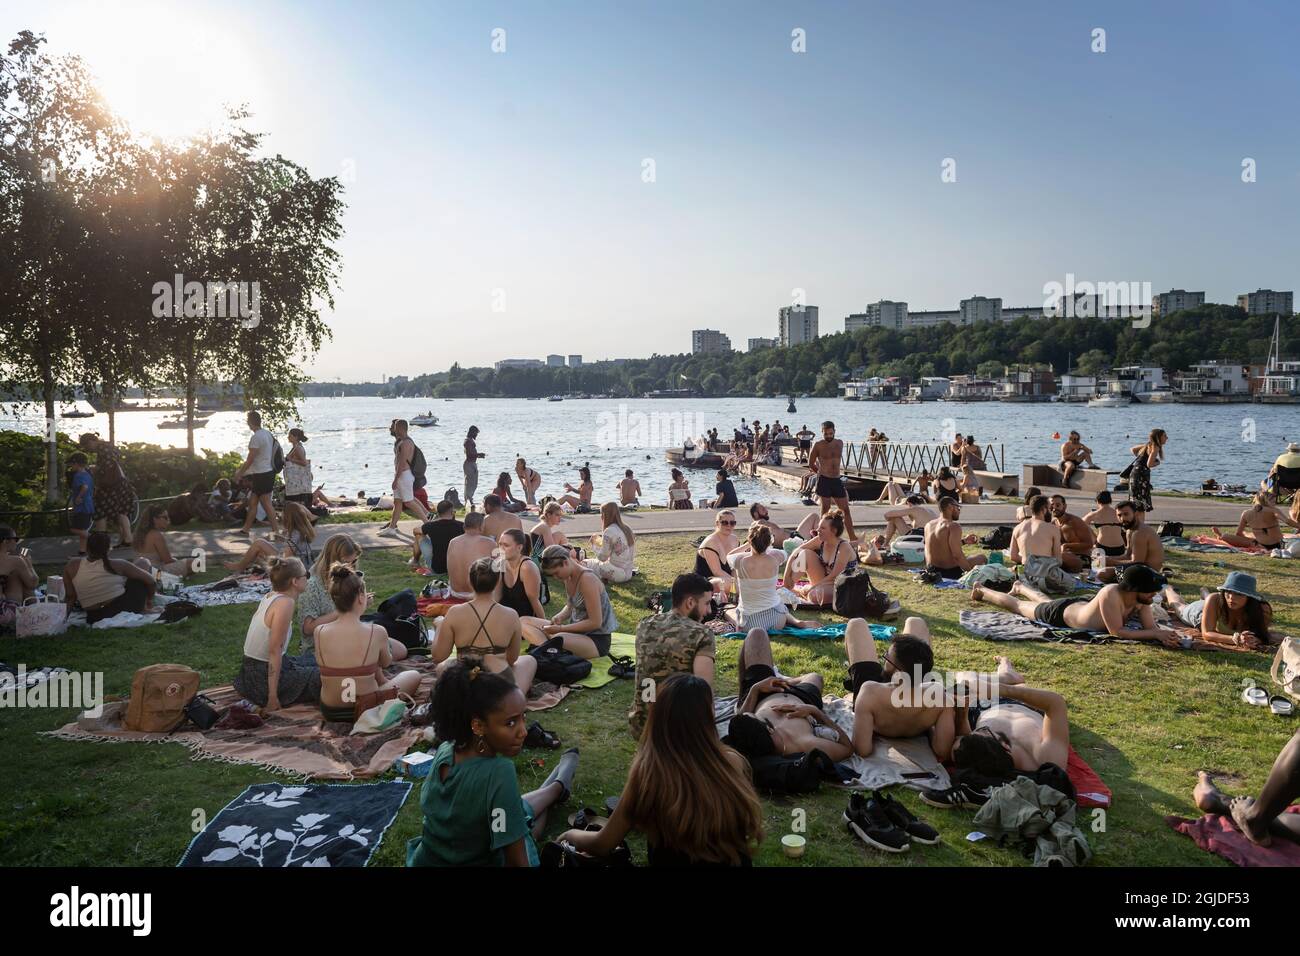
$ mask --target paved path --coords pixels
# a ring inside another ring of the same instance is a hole
[[[1233,502],[1156,496],[1152,520],[1176,519],[1190,525],[1229,524],[1234,527],[1248,500]],[[712,530],[715,512],[710,510],[628,512],[624,519],[636,534],[704,533]],[[206,552],[210,561],[243,554],[249,540],[226,529],[179,530],[168,532],[169,545],[175,557],[187,556],[195,547]],[[383,523],[354,523],[319,526],[317,546],[334,533],[349,533],[364,549],[410,546],[396,539],[378,537]],[[997,502],[963,506],[962,523],[971,526],[1013,523],[1018,504]],[[76,552],[75,537],[39,538],[24,541],[37,564],[58,564]],[[601,530],[598,514],[567,517],[561,528],[573,541]],[[885,505],[854,502],[851,509],[856,527],[882,527]],[[810,512],[808,507],[796,504],[768,504],[772,518],[784,527],[794,528]],[[1081,514],[1091,509],[1091,497],[1071,491],[1066,494],[1073,512]],[[737,509],[742,532],[748,521],[747,504]],[[418,524],[413,518],[400,523],[407,534]],[[255,537],[267,534],[264,528],[254,530]],[[537,518],[525,516],[529,527]]]

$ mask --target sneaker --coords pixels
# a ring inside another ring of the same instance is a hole
[[[400,530],[395,526],[391,526],[383,529],[376,535],[379,537],[389,538],[402,536]]]
[[[909,850],[910,842],[907,834],[890,821],[881,803],[874,793],[869,797],[862,793],[856,792],[850,795],[849,805],[842,815],[848,830],[869,846],[887,853],[900,853]]]
[[[878,793],[877,798],[881,803],[887,817],[895,826],[906,833],[912,841],[926,845],[934,845],[940,842],[941,837],[937,830],[911,813],[904,804],[889,795]]]
[[[945,789],[922,788],[919,792],[920,800],[931,806],[947,809],[962,808],[977,809],[985,804],[989,797],[989,790],[979,790],[968,785],[960,783],[952,787]]]

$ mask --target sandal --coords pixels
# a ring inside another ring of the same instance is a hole
[[[1269,695],[1265,688],[1253,685],[1244,689],[1241,696],[1243,701],[1247,704],[1255,706],[1269,706],[1270,702]]]
[[[1293,716],[1295,707],[1294,704],[1289,698],[1278,695],[1274,695],[1269,699],[1268,704],[1273,714],[1280,716]]]
[[[570,815],[567,822],[571,828],[586,831],[593,831],[602,829],[608,822],[608,818],[599,815],[595,808],[585,807]]]
[[[635,675],[635,661],[631,656],[621,655],[617,656],[610,654],[611,664],[607,672],[613,677],[618,678],[633,678]]]
[[[527,735],[524,742],[524,748],[557,749],[561,746],[561,740],[557,735],[544,729],[538,721],[532,721],[527,728]]]

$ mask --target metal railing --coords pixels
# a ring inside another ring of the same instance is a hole
[[[842,468],[845,474],[859,474],[915,477],[927,469],[933,476],[942,467],[951,467],[951,450],[947,444],[939,443],[887,442],[846,442],[843,449]],[[981,455],[985,463],[983,471],[1004,472],[1005,453],[1003,445],[985,445]]]

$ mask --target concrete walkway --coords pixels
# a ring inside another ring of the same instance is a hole
[[[1241,503],[1157,496],[1151,521],[1178,520],[1190,525],[1236,525],[1240,512],[1250,505],[1246,498]],[[179,530],[167,532],[169,546],[175,557],[186,557],[196,548],[206,552],[209,563],[242,555],[249,539],[226,529]],[[705,533],[713,529],[715,510],[659,511],[628,512],[624,519],[636,534]],[[382,523],[325,524],[318,527],[317,548],[333,533],[347,533],[365,549],[409,546],[408,542],[378,536]],[[962,523],[972,527],[1013,523],[1018,504],[997,502],[962,506]],[[35,564],[59,564],[76,553],[75,537],[25,539]],[[854,523],[857,528],[882,528],[887,505],[856,502],[850,506]],[[575,542],[600,530],[599,514],[566,517],[560,529]],[[799,504],[768,504],[772,519],[784,527],[793,528],[813,509]],[[1066,493],[1072,513],[1083,514],[1092,508],[1092,497],[1071,491]],[[741,534],[749,522],[747,503],[736,510]],[[399,525],[408,536],[418,523],[410,518]],[[268,534],[263,525],[254,529],[254,538]],[[524,516],[526,529],[536,522],[536,516]],[[115,557],[126,555],[125,549],[113,553]]]

